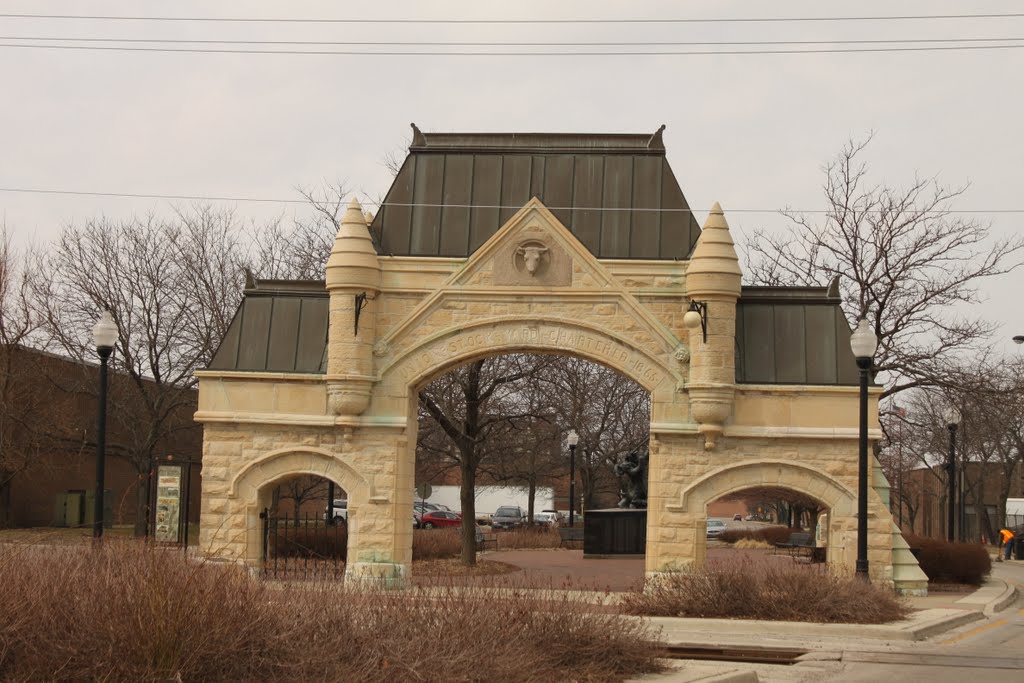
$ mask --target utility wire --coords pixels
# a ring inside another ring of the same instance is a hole
[[[927,38],[808,40],[704,41],[631,41],[537,42],[455,41],[335,41],[279,40],[188,39],[136,38],[82,37],[1,36],[0,40],[68,42],[129,43],[253,45],[372,46],[459,47],[603,47],[712,46],[832,45],[860,44],[925,43],[976,43],[1024,41],[1022,37]]]
[[[549,24],[696,24],[719,23],[766,23],[876,21],[991,19],[1024,18],[1024,13],[984,13],[913,15],[879,15],[823,17],[729,17],[707,18],[619,18],[555,19],[431,19],[409,18],[392,19],[388,18],[365,19],[359,18],[298,18],[210,17],[135,16],[125,15],[68,15],[13,13],[2,13],[0,18],[27,19],[186,22],[336,24],[377,24],[526,25]]]
[[[608,51],[516,52],[481,51],[402,51],[332,50],[291,50],[144,47],[79,45],[26,44],[0,43],[0,48],[106,51],[173,53],[234,54],[334,56],[438,56],[461,57],[595,57],[636,56],[764,55],[834,54],[999,50],[1023,48],[1024,44],[997,44],[915,47],[891,47],[812,49],[752,50]]]
[[[73,190],[0,187],[0,192],[34,194],[177,200],[272,203],[285,204],[310,204],[307,199],[287,199],[198,195],[77,191]],[[368,200],[361,202],[363,206],[479,209],[522,209],[520,205],[449,203],[399,202],[380,202]],[[673,208],[550,206],[546,206],[548,210],[557,211],[653,212],[658,213],[703,213],[706,211],[687,208]],[[1017,209],[964,209],[956,210],[934,209],[925,212],[932,214],[1024,214],[1024,208]],[[814,209],[810,210],[787,208],[782,209],[754,208],[727,208],[726,213],[777,213],[783,210],[791,213],[825,214],[831,211]],[[881,213],[880,210],[867,213]]]

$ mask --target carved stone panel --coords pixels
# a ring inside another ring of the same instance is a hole
[[[518,238],[502,245],[495,253],[493,270],[495,284],[501,286],[530,286],[561,287],[570,286],[572,279],[572,257],[546,234],[525,231]]]

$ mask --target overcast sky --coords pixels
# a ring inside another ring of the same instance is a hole
[[[729,209],[823,209],[821,166],[849,139],[876,132],[867,156],[875,180],[902,185],[917,173],[971,186],[956,209],[1024,209],[1022,120],[1024,49],[929,52],[729,56],[497,57],[210,54],[0,47],[0,187],[103,192],[298,199],[295,188],[339,179],[365,196],[381,196],[391,180],[382,159],[408,139],[410,121],[427,131],[652,132],[664,122],[669,161],[701,224],[711,203],[719,200],[738,239],[751,227],[783,225],[778,215]],[[1016,38],[1024,45],[1024,18],[891,21],[653,24],[446,25],[163,22],[0,18],[0,44],[17,44],[15,37],[313,41],[498,41],[504,42],[849,40],[853,39]],[[1008,1],[942,2],[606,2],[597,0],[490,2],[69,2],[0,0],[0,13],[347,19],[576,19],[866,16],[1024,11],[1021,3]],[[65,223],[103,214],[118,217],[170,207],[160,200],[0,193],[0,217],[18,239],[51,239]],[[1004,325],[999,342],[1023,331],[1024,270],[983,285],[988,301],[977,312]],[[1024,213],[979,214],[996,237],[1021,234]],[[236,202],[237,214],[258,219],[302,210],[297,205]],[[269,49],[317,50],[430,49],[291,45]],[[662,48],[700,51],[708,46]],[[205,46],[234,49],[268,46]]]

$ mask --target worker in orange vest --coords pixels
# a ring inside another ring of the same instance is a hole
[[[1015,539],[1015,534],[1007,528],[1004,528],[1000,530],[1001,543],[1005,548],[1005,559],[1010,560],[1014,545]]]

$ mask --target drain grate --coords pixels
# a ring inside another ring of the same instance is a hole
[[[807,650],[743,647],[730,646],[724,647],[680,645],[663,645],[658,648],[663,652],[662,657],[672,659],[722,661],[790,665],[795,664],[802,655],[807,654]]]

